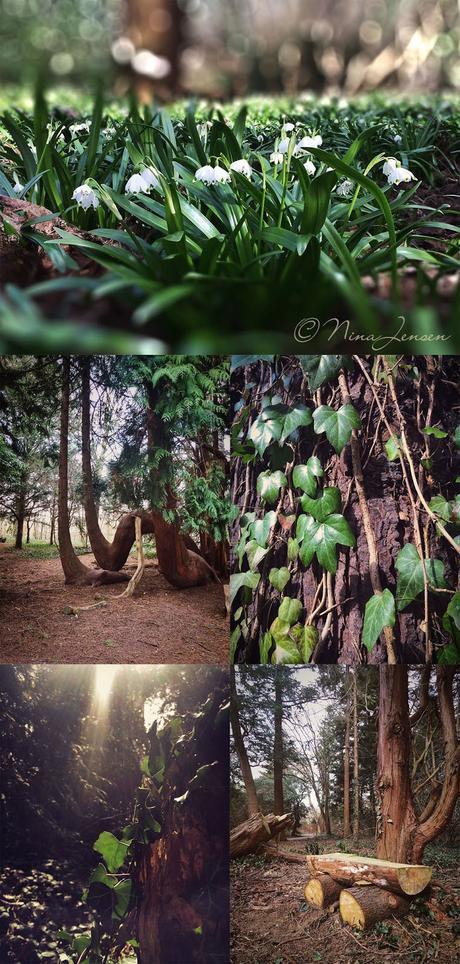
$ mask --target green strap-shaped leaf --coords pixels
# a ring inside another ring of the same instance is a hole
[[[394,596],[389,589],[385,589],[382,593],[377,593],[366,603],[364,619],[362,642],[369,652],[372,650],[380,635],[384,628],[394,626],[396,617]]]
[[[329,441],[337,453],[340,453],[349,440],[353,429],[357,429],[361,427],[361,420],[359,415],[355,408],[349,404],[341,406],[337,411],[324,404],[314,411],[313,415],[314,429],[315,433],[320,434],[324,432]]]

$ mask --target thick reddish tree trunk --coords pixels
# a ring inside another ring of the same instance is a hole
[[[436,667],[439,714],[442,723],[445,762],[444,767],[444,778],[441,789],[430,797],[429,805],[419,819],[415,813],[410,776],[411,732],[408,703],[408,671],[406,666],[380,667],[380,681],[377,790],[379,795],[381,812],[377,834],[377,857],[404,863],[420,863],[426,845],[444,830],[451,818],[459,792],[460,780],[460,746],[457,736],[453,700],[453,681],[456,667]]]
[[[111,573],[104,570],[90,570],[83,564],[74,551],[70,536],[70,530],[68,506],[68,445],[69,423],[70,393],[70,358],[63,358],[63,376],[61,404],[59,469],[58,502],[58,537],[60,557],[66,583],[83,585],[88,584],[98,585],[113,582],[120,582],[129,581],[126,573]]]
[[[274,730],[273,764],[274,780],[274,811],[276,815],[282,815],[284,811],[283,773],[284,765],[283,738],[282,726],[283,720],[282,687],[282,668],[276,665],[275,670],[275,707]]]
[[[238,697],[235,679],[235,670],[232,665],[230,668],[230,720],[234,743],[240,766],[246,793],[246,798],[248,817],[260,811],[255,784],[245,746],[241,727],[238,706]]]

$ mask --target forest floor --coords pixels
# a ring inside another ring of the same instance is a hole
[[[169,585],[154,562],[148,562],[141,584],[132,598],[114,599],[125,588],[115,584],[98,588],[65,586],[60,559],[34,560],[23,557],[19,551],[0,544],[0,653],[2,662],[19,664],[24,662],[147,663],[226,663],[228,659],[228,634],[222,587],[216,584],[185,590],[178,590]],[[102,599],[107,601],[106,606],[72,615],[66,614],[66,607],[85,606]],[[79,557],[90,567],[94,561],[94,557],[90,554]]]
[[[279,859],[255,856],[233,860],[231,864],[231,961],[235,964],[339,964],[387,964],[397,962],[422,962],[435,960],[441,964],[451,964],[460,952],[460,931],[458,925],[460,901],[460,871],[458,865],[458,851],[444,847],[431,847],[424,860],[434,867],[433,883],[424,894],[412,900],[410,914],[400,920],[391,918],[363,933],[342,925],[338,911],[315,910],[304,901],[304,890],[310,876],[306,867],[283,860],[283,850],[300,854],[305,853],[305,840],[291,840],[279,845]],[[375,853],[373,839],[369,838],[357,846],[350,844],[350,851],[371,855]],[[340,848],[338,838],[320,838],[319,852],[333,852]]]
[[[61,929],[75,935],[88,929],[89,919],[87,907],[82,900],[82,891],[87,882],[88,873],[84,871],[79,872],[66,863],[50,860],[35,868],[22,868],[11,865],[5,866],[0,874],[0,964],[39,964],[40,960],[52,964],[59,961],[58,948],[65,946],[56,937]]]

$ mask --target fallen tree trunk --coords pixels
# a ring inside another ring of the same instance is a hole
[[[414,865],[394,863],[389,861],[361,856],[353,854],[333,853],[321,855],[307,855],[307,865],[312,873],[326,873],[337,881],[346,884],[373,884],[381,888],[389,889],[398,894],[413,895],[421,893],[431,880],[432,868],[422,865]]]
[[[260,846],[275,836],[291,827],[293,818],[291,814],[284,814],[279,816],[272,814],[264,815],[258,812],[231,831],[230,836],[230,858],[236,857],[255,852]]]
[[[342,921],[361,930],[371,927],[377,922],[392,916],[402,916],[409,911],[409,901],[401,896],[371,885],[342,890],[339,901],[339,908]]]
[[[269,845],[263,847],[263,852],[265,856],[275,859],[281,859],[293,863],[302,864],[305,868],[306,864],[305,856],[292,853],[283,849],[276,849]]]
[[[321,909],[329,906],[337,901],[344,886],[325,873],[318,877],[313,878],[308,882],[305,888],[305,900],[312,906]]]

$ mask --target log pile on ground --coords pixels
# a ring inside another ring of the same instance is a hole
[[[230,858],[239,857],[255,852],[265,843],[291,828],[294,819],[291,814],[276,815],[272,814],[264,815],[257,812],[230,832]]]
[[[421,865],[409,865],[351,854],[335,853],[320,855],[307,855],[306,862],[312,876],[305,889],[305,897],[308,903],[316,908],[334,910],[339,900],[339,910],[343,922],[363,930],[391,916],[402,916],[410,911],[410,897],[421,893],[428,886],[432,875],[432,868]]]

